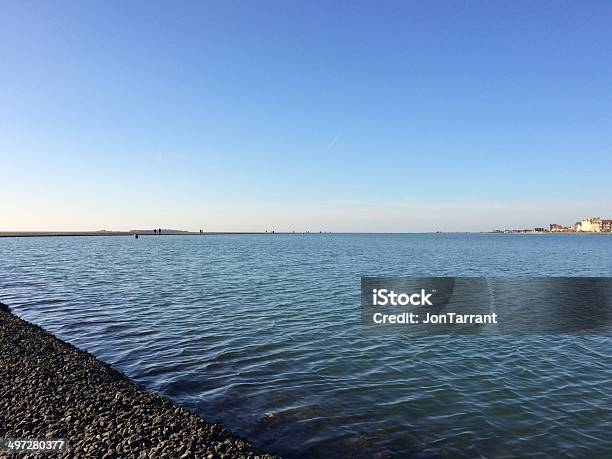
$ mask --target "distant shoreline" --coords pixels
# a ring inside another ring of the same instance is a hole
[[[470,232],[460,231],[405,232],[306,232],[302,231],[288,232],[258,232],[254,231],[234,232],[229,231],[207,232],[178,231],[164,232],[160,234],[154,233],[153,230],[141,231],[130,230],[132,231],[0,231],[0,238],[17,237],[87,237],[122,236],[134,237],[135,235],[142,236],[187,236],[248,235],[297,235],[360,234],[387,234],[391,235],[412,234],[479,234],[500,235],[504,236],[509,235],[550,235],[554,234],[565,235],[612,235],[612,232],[517,232],[479,231]]]
[[[262,235],[275,233],[267,232],[206,232],[202,233],[198,232],[179,231],[157,234],[151,230],[146,231],[43,231],[39,232],[35,231],[14,231],[0,232],[0,237],[58,237],[81,236],[132,236],[136,235],[143,236],[180,236],[187,235],[191,236],[196,235],[242,235],[257,234]]]
[[[554,232],[546,231],[542,232],[530,231],[510,231],[506,232],[493,231],[485,234],[510,235],[603,235],[612,235],[612,232],[600,232],[578,231]]]

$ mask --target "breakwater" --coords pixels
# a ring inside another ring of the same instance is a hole
[[[97,359],[92,355],[58,339],[37,326],[25,321],[10,313],[7,306],[0,303],[0,438],[29,439],[64,439],[67,447],[60,453],[60,457],[133,458],[141,457],[196,458],[272,458],[252,444],[218,425],[207,421],[157,394],[146,391],[134,384],[124,375]],[[0,457],[10,457],[5,453],[0,453]]]

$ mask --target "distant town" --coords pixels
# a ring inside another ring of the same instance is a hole
[[[492,232],[497,233],[612,233],[612,219],[603,219],[599,217],[590,217],[577,222],[569,226],[565,226],[554,223],[549,224],[547,227],[537,227],[529,229],[499,229]]]

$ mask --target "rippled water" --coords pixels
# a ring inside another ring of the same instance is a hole
[[[612,452],[612,339],[607,337],[448,337],[366,336],[360,330],[360,275],[460,276],[497,275],[612,276],[612,237],[568,235],[309,235],[143,237],[137,240],[122,237],[0,238],[0,300],[12,306],[16,313],[112,364],[146,387],[162,393],[213,421],[218,421],[270,451],[293,457],[394,457],[521,456],[607,456]]]

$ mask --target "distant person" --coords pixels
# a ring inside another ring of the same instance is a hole
[[[155,229],[153,230],[155,235],[157,234],[157,229]]]
[[[162,231],[160,227],[158,230],[158,233],[160,236]]]

